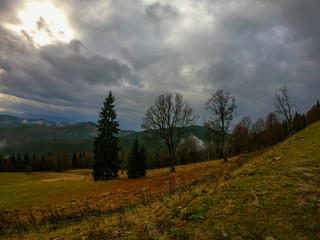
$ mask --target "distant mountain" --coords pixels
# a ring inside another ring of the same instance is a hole
[[[0,124],[6,126],[11,126],[16,124],[20,124],[21,123],[21,119],[18,118],[13,116],[7,115],[0,115]]]
[[[38,154],[46,154],[50,152],[55,152],[64,149],[77,152],[84,151],[88,151],[92,150],[93,137],[97,134],[96,124],[88,122],[86,123],[69,123],[55,122],[44,119],[34,119],[20,118],[8,115],[0,115],[0,152],[5,155],[18,152],[23,153],[27,152],[31,154],[35,153]]]
[[[20,115],[17,116],[21,118],[34,119],[43,119],[54,122],[72,123],[74,123],[78,122],[73,119],[65,118],[64,117],[50,116],[41,114],[29,113],[24,113]]]
[[[4,128],[8,127],[9,128],[21,126],[28,124],[33,125],[34,125],[53,126],[59,124],[45,119],[35,119],[19,118],[14,116],[8,115],[0,115],[0,127]]]
[[[50,152],[56,152],[63,149],[67,150],[70,152],[84,152],[93,150],[93,140],[97,133],[97,124],[90,122],[75,123],[65,122],[56,122],[40,118],[36,119],[20,118],[8,115],[0,115],[0,153],[4,155],[8,155],[12,153],[27,153],[31,154],[44,155]],[[131,148],[131,145],[136,136],[137,136],[148,150],[155,151],[165,148],[163,141],[158,137],[146,131],[120,130],[119,135],[120,140],[123,147],[128,150]],[[195,137],[201,140],[205,140],[205,128],[201,126],[190,126],[188,133],[184,138]]]
[[[77,123],[75,122],[78,122],[73,119],[66,118],[62,117],[52,116],[40,114],[32,113],[15,113],[8,111],[3,111],[2,110],[1,115],[8,115],[14,117],[16,117],[20,119],[43,119],[54,122]]]

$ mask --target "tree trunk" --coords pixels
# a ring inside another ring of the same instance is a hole
[[[175,172],[175,156],[173,154],[169,154],[171,155],[170,158],[170,167],[171,173],[174,172]]]
[[[224,145],[223,150],[223,152],[224,162],[228,162],[227,158],[226,149]]]
[[[226,145],[226,139],[224,135],[223,140],[223,154],[224,162],[228,162],[227,158]]]

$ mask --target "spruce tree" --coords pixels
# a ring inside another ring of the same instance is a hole
[[[0,172],[4,171],[4,161],[1,154],[0,155]]]
[[[23,162],[23,170],[26,172],[30,173],[32,170],[31,161],[28,155],[28,153],[25,153],[23,160],[24,164]]]
[[[147,165],[146,166],[147,156],[147,150],[141,143],[140,148],[140,158],[138,162],[138,173],[139,177],[145,176],[146,175],[146,171]]]
[[[73,169],[78,168],[78,160],[75,152],[73,153],[72,162],[72,167]]]
[[[9,159],[8,167],[8,171],[17,171],[15,170],[16,164],[16,159],[14,154],[12,152],[12,154]]]
[[[114,109],[114,97],[110,91],[104,102],[101,110],[99,115],[100,117],[97,128],[98,130],[98,136],[94,140],[94,157],[93,176],[94,180],[104,180],[116,177],[118,176],[119,166],[119,160],[118,156],[119,148],[119,138],[115,136],[119,133],[119,123],[116,121],[117,115]]]
[[[128,170],[127,172],[128,178],[135,178],[139,177],[144,176],[146,175],[146,171],[145,154],[145,148],[141,145],[136,137],[134,142],[133,143],[130,154],[129,155]]]
[[[16,163],[14,167],[14,171],[21,172],[19,171],[23,171],[23,167],[22,160],[19,152],[16,159]]]

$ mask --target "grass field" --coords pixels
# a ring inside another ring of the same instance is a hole
[[[72,171],[65,173],[42,172],[29,174],[23,173],[0,173],[0,208],[3,209],[22,208],[38,206],[43,206],[58,203],[67,199],[78,198],[82,196],[89,190],[91,191],[120,181],[116,180],[107,182],[93,182],[90,176],[82,174],[86,173],[90,174],[91,170],[87,170],[87,172],[80,171]]]
[[[57,191],[53,197],[58,205],[46,220],[27,218],[29,222],[18,224],[17,219],[12,217],[13,221],[2,224],[2,238],[7,239],[193,239],[241,239],[264,240],[268,239],[285,240],[320,240],[320,121],[277,146],[258,152],[231,159],[229,163],[214,161],[177,167],[177,172],[171,175],[168,168],[149,171],[145,178],[126,180],[124,177],[117,182],[110,182],[107,186],[103,181],[96,184],[87,179],[72,179],[65,177],[64,181],[58,181],[59,177],[52,177],[53,181],[45,181],[45,176],[21,176],[26,182],[26,189],[34,184],[66,184],[70,186],[85,185],[81,190],[70,189],[80,198],[68,197],[69,194]],[[80,212],[72,212],[72,206],[65,203],[73,199],[72,203],[81,208],[81,204],[86,203]],[[12,174],[12,182],[6,180],[0,187],[20,185]],[[27,211],[16,212],[27,215]],[[38,197],[34,194],[30,199]]]

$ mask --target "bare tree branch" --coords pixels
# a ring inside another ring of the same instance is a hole
[[[193,110],[191,106],[183,101],[183,95],[179,93],[167,93],[159,95],[154,104],[147,110],[143,119],[142,128],[148,130],[161,137],[164,141],[168,149],[170,155],[171,161],[171,172],[175,171],[175,156],[176,150],[183,136],[186,132],[188,126],[194,124],[197,117],[193,114]]]
[[[277,91],[276,90],[275,97],[275,107],[276,111],[275,112],[278,116],[280,118],[285,122],[287,130],[290,137],[292,134],[292,127],[293,129],[292,123],[293,119],[293,115],[292,111],[294,107],[291,103],[290,100],[287,87],[285,85]]]
[[[210,116],[209,115],[210,121],[205,122],[205,126],[222,140],[223,144],[223,150],[224,160],[227,161],[226,146],[226,138],[228,130],[233,120],[237,115],[236,109],[237,107],[235,104],[236,99],[228,92],[224,92],[223,90],[219,90],[215,93],[211,94],[211,96],[208,100],[205,105],[205,109],[209,112]]]

